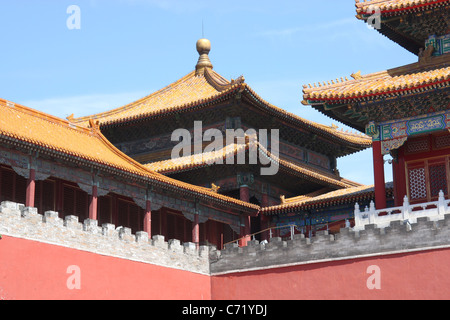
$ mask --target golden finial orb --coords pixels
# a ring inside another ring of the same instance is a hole
[[[204,54],[209,54],[209,53],[211,49],[211,42],[207,39],[203,39],[205,38],[198,40],[196,45],[198,53],[201,55]]]
[[[196,66],[196,73],[197,75],[202,74],[204,73],[204,69],[207,68],[213,68],[213,66],[210,60],[208,55],[211,49],[211,42],[207,39],[202,39],[198,40],[196,46],[198,52],[200,56],[198,62]]]

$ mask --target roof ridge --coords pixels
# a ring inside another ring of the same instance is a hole
[[[450,62],[450,54],[437,57],[432,57],[429,62],[425,63],[421,62],[415,62],[405,65],[371,73],[361,75],[360,71],[352,74],[353,79],[349,80],[346,76],[344,82],[342,76],[340,81],[332,81],[331,85],[329,80],[327,85],[322,81],[323,85],[319,82],[313,84],[303,85],[303,92],[306,93],[316,90],[324,90],[332,88],[338,88],[347,85],[352,82],[356,83],[360,81],[378,79],[384,76],[394,77],[402,75],[427,72],[442,67],[447,67]]]
[[[354,79],[341,83],[323,87],[311,87],[303,86],[303,99],[302,104],[307,105],[312,104],[316,101],[332,101],[332,103],[336,103],[340,101],[344,103],[350,99],[368,99],[373,96],[377,96],[406,92],[413,90],[427,90],[437,84],[444,85],[450,81],[450,54],[432,58],[429,63],[418,62],[365,75],[360,75]]]
[[[318,180],[326,182],[344,188],[348,188],[352,186],[342,181],[340,177],[337,176],[320,169],[311,166],[307,164],[303,164],[299,165],[289,162],[279,157],[280,156],[275,156],[263,146],[258,142],[256,142],[260,150],[261,150],[270,158],[275,161],[284,166],[295,170],[301,173],[309,176]]]
[[[88,162],[126,172],[133,175],[140,176],[151,181],[164,184],[165,186],[178,187],[187,192],[199,192],[201,196],[211,197],[220,202],[233,203],[251,209],[258,210],[259,206],[248,203],[225,196],[216,193],[207,188],[197,186],[170,178],[153,171],[134,160],[115,147],[96,127],[90,128],[74,125],[63,119],[17,104],[8,101],[0,98],[0,107],[5,108],[9,108],[29,116],[28,121],[33,122],[34,117],[52,124],[59,125],[61,129],[84,134],[89,138],[93,138],[113,154],[119,161],[106,160],[80,150],[76,150],[62,146],[53,145],[41,140],[37,141],[26,133],[19,133],[0,130],[2,136],[15,139],[19,141],[32,144],[53,152],[61,153],[78,159],[82,159]],[[9,115],[14,117],[14,111]],[[50,127],[44,129],[52,130]]]
[[[304,200],[310,199],[321,195],[329,192],[331,191],[326,192],[323,190],[327,190],[329,189],[325,187],[315,191],[311,192],[307,194],[293,197],[289,198],[284,198],[284,200],[283,204],[292,203],[296,203],[301,201]],[[343,189],[338,189],[341,190]]]
[[[220,158],[224,159],[232,153],[236,154],[239,150],[248,148],[248,143],[244,144],[232,143],[230,145],[225,145],[222,149],[213,151],[203,152],[199,154],[189,155],[174,159],[170,159],[158,161],[150,163],[143,165],[149,168],[155,168],[155,166],[172,162],[178,165],[174,168],[172,167],[171,169],[182,169],[186,168],[200,164],[204,164],[205,163],[204,159],[204,155],[210,155],[214,157],[210,160],[216,160]],[[233,149],[230,153],[229,147],[233,144]],[[162,169],[155,172],[169,172]],[[200,154],[202,157],[201,159],[197,159]],[[191,160],[190,163],[186,161]],[[219,153],[218,155],[215,153]]]
[[[220,92],[224,91],[228,89],[234,85],[238,85],[245,82],[245,77],[241,76],[235,80],[234,78],[230,81],[225,78],[218,73],[211,69],[207,68],[204,71],[204,76],[208,83],[212,86],[218,91]]]
[[[195,71],[192,71],[187,74],[181,78],[150,94],[144,97],[123,106],[112,109],[107,111],[92,115],[75,118],[70,119],[76,123],[84,122],[90,119],[98,119],[124,111],[131,109],[138,104],[143,102],[159,94],[170,89],[192,77],[196,77]]]
[[[7,107],[13,108],[19,112],[25,113],[29,115],[51,123],[56,125],[60,125],[67,128],[84,134],[91,135],[93,134],[93,130],[90,128],[72,123],[65,119],[34,109],[25,106],[2,98],[0,98],[0,103]]]
[[[144,166],[160,174],[173,172],[174,171],[184,170],[198,166],[208,164],[208,160],[212,161],[211,164],[214,164],[217,159],[226,159],[226,157],[232,153],[235,155],[242,150],[248,151],[251,143],[258,147],[258,152],[262,152],[269,158],[284,167],[295,171],[317,180],[326,182],[342,188],[354,187],[355,182],[339,177],[319,168],[313,167],[307,164],[295,164],[283,159],[279,156],[275,156],[257,141],[253,141],[249,140],[244,144],[233,143],[225,146],[222,149],[199,154],[203,157],[196,159],[195,155],[191,155],[178,158],[174,160],[169,159],[146,164]],[[205,155],[210,155],[213,157],[205,160]],[[230,153],[229,146],[233,144],[233,149]],[[163,168],[157,169],[157,165],[163,165]],[[214,154],[218,151],[219,155]]]
[[[257,99],[263,104],[284,115],[294,118],[294,119],[303,123],[308,126],[312,126],[314,129],[325,131],[334,136],[341,139],[345,140],[349,142],[348,137],[356,137],[360,139],[364,139],[367,137],[366,141],[367,140],[371,145],[372,139],[370,138],[363,134],[360,135],[356,134],[349,135],[348,133],[337,131],[333,126],[329,126],[303,118],[293,113],[289,112],[274,105],[261,98],[248,84],[244,83],[242,85]],[[353,143],[358,143],[357,141]]]
[[[350,196],[359,196],[373,192],[374,185],[362,185],[359,186],[342,189],[330,191],[316,196],[310,197],[307,196],[303,197],[296,197],[285,199],[285,202],[281,204],[268,207],[261,208],[261,212],[266,213],[272,212],[276,212],[280,210],[286,210],[290,209],[299,208],[304,205],[309,204],[313,204],[317,202],[325,201],[329,201]]]
[[[364,0],[355,0],[355,6],[357,10],[358,15],[363,14],[369,14],[365,10],[369,9],[371,5],[376,5],[381,6],[380,8],[382,12],[399,11],[410,10],[419,7],[429,6],[446,2],[449,2],[449,0],[366,0],[364,3]]]
[[[127,161],[131,164],[142,170],[148,174],[152,174],[152,178],[159,178],[163,182],[170,184],[187,189],[192,190],[194,189],[201,190],[207,195],[212,195],[217,198],[221,198],[223,200],[232,198],[222,195],[218,194],[214,192],[209,188],[202,187],[190,184],[164,175],[160,173],[154,171],[142,164],[133,159],[125,154],[116,147],[98,130],[96,132],[99,139],[113,152],[118,156]],[[240,200],[236,201],[242,205],[244,204],[248,207],[259,208],[259,206],[251,204]]]

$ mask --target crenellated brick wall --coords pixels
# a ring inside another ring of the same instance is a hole
[[[37,209],[10,202],[3,202],[0,206],[0,234],[64,246],[75,249],[137,261],[204,274],[216,274],[272,268],[300,264],[305,264],[396,253],[450,247],[450,215],[445,215],[445,219],[440,221],[430,221],[425,217],[417,219],[417,223],[409,224],[399,221],[390,222],[389,227],[378,228],[374,225],[366,225],[364,230],[357,231],[347,228],[334,235],[330,235],[325,231],[318,232],[312,239],[297,234],[293,240],[283,241],[277,237],[271,239],[269,243],[260,243],[256,241],[249,241],[247,247],[240,248],[235,244],[228,245],[225,250],[217,251],[214,247],[202,246],[197,249],[194,243],[181,244],[179,240],[170,240],[166,242],[163,236],[156,235],[149,239],[146,232],[137,232],[134,236],[129,228],[117,228],[111,224],[97,225],[97,221],[87,219],[81,224],[76,216],[68,216],[63,220],[59,218],[57,212],[48,211],[42,215],[38,213]]]
[[[328,279],[326,287],[322,281],[308,283],[308,290],[314,290],[318,297],[332,296],[336,292],[346,292],[357,297],[365,287],[364,271],[365,261],[382,266],[392,259],[392,264],[383,268],[383,278],[385,291],[378,293],[380,298],[387,297],[394,292],[407,295],[409,291],[419,294],[424,287],[423,297],[446,296],[447,281],[438,277],[447,275],[450,244],[450,215],[446,214],[442,220],[432,221],[425,217],[418,218],[416,223],[411,224],[400,221],[390,222],[389,226],[382,228],[372,225],[366,225],[364,230],[343,229],[336,235],[320,232],[310,239],[297,234],[293,240],[284,241],[280,238],[272,238],[269,243],[249,242],[247,247],[240,248],[234,244],[219,252],[213,247],[202,246],[198,248],[192,243],[181,244],[178,240],[165,241],[163,236],[153,236],[151,240],[145,232],[137,232],[134,236],[128,228],[117,228],[112,224],[97,225],[97,221],[88,219],[81,224],[76,216],[68,216],[63,220],[59,218],[58,213],[50,211],[41,215],[33,208],[10,202],[3,202],[0,206],[0,232],[7,240],[1,240],[4,251],[8,242],[19,247],[22,240],[37,244],[39,248],[53,252],[57,248],[64,250],[65,257],[55,257],[55,264],[61,259],[72,262],[73,249],[93,255],[85,256],[85,260],[96,265],[103,262],[103,269],[83,268],[83,279],[105,277],[128,283],[133,274],[124,273],[117,279],[113,275],[120,269],[121,261],[130,267],[145,270],[139,275],[145,282],[148,288],[147,292],[159,292],[158,296],[170,297],[181,292],[187,297],[194,282],[197,286],[195,293],[205,298],[240,298],[245,291],[245,298],[255,298],[256,292],[271,292],[274,297],[291,296],[295,286],[295,297],[301,297],[305,290],[306,273],[316,277],[320,269],[320,278]],[[7,264],[1,270],[8,286],[4,288],[10,295],[15,292],[15,297],[21,297],[20,290],[27,293],[27,286],[36,287],[36,284],[27,282],[20,287],[16,282],[14,268],[26,270],[29,263],[38,263],[36,272],[40,271],[41,254],[33,251],[33,257],[16,256],[9,268]],[[430,274],[415,285],[410,279],[416,279],[416,273],[405,273],[402,268],[410,266],[412,261],[419,266],[423,255],[428,256],[426,269]],[[39,283],[48,283],[57,271],[60,278],[68,277],[51,264],[44,264],[43,268],[50,272],[31,278]],[[96,296],[96,284],[102,287],[101,297],[112,297],[108,285],[99,280],[89,289],[80,291],[87,297]],[[58,280],[48,291],[71,297],[64,283]],[[343,279],[357,279],[336,284],[336,288],[328,286],[337,271],[341,274]],[[283,287],[278,285],[285,275],[290,275],[286,284],[289,290],[282,292]],[[118,258],[112,266],[99,257]],[[176,279],[169,285],[160,286],[172,278]],[[261,289],[261,284],[270,285],[270,289]],[[138,284],[130,281],[129,290]],[[107,273],[100,276],[100,270]],[[42,251],[43,256],[50,254]],[[330,288],[328,294],[324,288]]]
[[[116,229],[115,225],[109,224],[97,225],[97,221],[87,219],[81,224],[76,216],[68,216],[63,220],[59,218],[57,212],[48,211],[43,215],[39,214],[35,208],[30,208],[11,202],[2,202],[0,206],[0,234],[57,245],[104,255],[136,261],[203,274],[209,275],[209,247],[201,246],[197,249],[195,244],[191,243],[181,244],[179,240],[170,240],[166,242],[163,236],[156,235],[149,239],[147,232],[137,232],[135,235],[131,234],[131,229],[127,228]]]
[[[240,248],[235,244],[229,245],[225,250],[211,252],[211,274],[216,275],[229,273],[250,271],[314,263],[353,259],[375,256],[386,255],[443,248],[450,248],[450,213],[441,221],[430,221],[427,217],[418,218],[416,223],[411,224],[400,221],[392,221],[388,227],[378,228],[374,225],[366,225],[364,230],[356,231],[350,228],[341,229],[339,234],[331,235],[324,231],[318,232],[315,237],[310,239],[297,234],[294,239],[289,241],[284,241],[280,238],[272,238],[268,244],[250,241],[247,247]]]

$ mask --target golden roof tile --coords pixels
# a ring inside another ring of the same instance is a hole
[[[303,196],[286,199],[283,204],[269,207],[261,208],[261,213],[266,214],[274,214],[285,213],[297,210],[305,210],[313,208],[349,203],[354,205],[356,201],[360,201],[374,198],[374,185],[361,185],[354,187],[327,192],[323,192],[322,194],[318,194],[318,192]],[[392,193],[393,187],[393,183],[391,182],[386,184],[386,193]]]
[[[247,149],[249,145],[243,144],[235,144],[228,146],[226,146],[220,150],[208,152],[204,152],[200,154],[181,157],[176,159],[171,159],[145,164],[144,166],[154,171],[159,173],[166,174],[182,171],[204,166],[215,164],[219,162],[219,160],[224,160],[230,155],[235,155],[242,151]]]
[[[330,85],[309,87],[305,86],[303,90],[304,96],[303,104],[325,103],[349,103],[352,101],[364,101],[376,99],[382,97],[388,97],[431,90],[437,87],[449,86],[450,82],[450,55],[445,55],[431,59],[434,61],[440,61],[439,65],[434,67],[430,64],[416,63],[409,65],[380,72],[365,75],[358,77],[355,76],[353,80],[348,80]]]
[[[72,124],[65,120],[1,99],[0,100],[0,138],[11,139],[25,143],[49,152],[57,153],[72,157],[77,160],[84,160],[88,162],[98,164],[140,177],[149,183],[163,184],[167,187],[174,187],[183,191],[197,194],[222,203],[231,203],[254,211],[259,210],[258,206],[218,194],[207,188],[199,187],[170,178],[150,170],[123,153],[110,143],[101,133],[98,127],[98,123],[94,121],[88,121],[92,127],[84,127]]]
[[[439,6],[446,5],[450,4],[450,0],[370,0],[362,1],[356,0],[357,16],[359,19],[363,15],[371,14],[370,9],[371,6],[377,6],[380,10],[382,15],[394,14],[408,10],[423,10],[427,9],[431,6]]]
[[[88,120],[92,118],[98,121],[100,125],[105,125],[134,119],[150,117],[171,112],[175,112],[189,107],[198,104],[220,97],[222,93],[202,74],[198,75],[193,71],[188,74],[177,81],[137,101],[116,109],[86,117],[77,118],[73,118],[71,122],[82,125],[87,125]],[[211,70],[212,77],[225,81],[230,89],[231,84],[215,72]]]
[[[299,125],[307,128],[318,133],[326,136],[332,138],[339,140],[345,143],[351,143],[357,145],[361,147],[370,147],[372,143],[372,138],[368,137],[367,135],[356,132],[345,132],[334,125],[329,126],[305,119],[271,104],[264,100],[249,87],[248,85],[244,84],[251,97],[252,97],[258,101],[268,110],[279,114],[284,118],[289,119]]]
[[[174,173],[212,165],[219,163],[226,163],[226,158],[230,155],[236,156],[239,152],[244,152],[249,150],[252,143],[261,153],[272,161],[278,163],[283,169],[289,173],[317,183],[324,184],[337,188],[346,188],[353,187],[360,184],[337,176],[327,171],[322,170],[306,164],[295,164],[280,158],[272,154],[258,142],[248,142],[245,144],[235,144],[226,146],[220,150],[202,153],[202,154],[187,156],[176,159],[172,159],[146,164],[145,166],[153,171],[165,174]]]

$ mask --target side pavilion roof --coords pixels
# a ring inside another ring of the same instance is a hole
[[[164,176],[149,169],[132,159],[112,145],[101,133],[98,126],[94,121],[90,121],[89,127],[83,127],[72,124],[65,120],[1,99],[0,101],[0,142],[45,154],[61,159],[99,169],[118,175],[138,180],[153,186],[158,186],[164,189],[187,194],[223,205],[235,207],[243,211],[256,213],[260,207],[242,201],[218,194],[206,188],[196,186]]]

